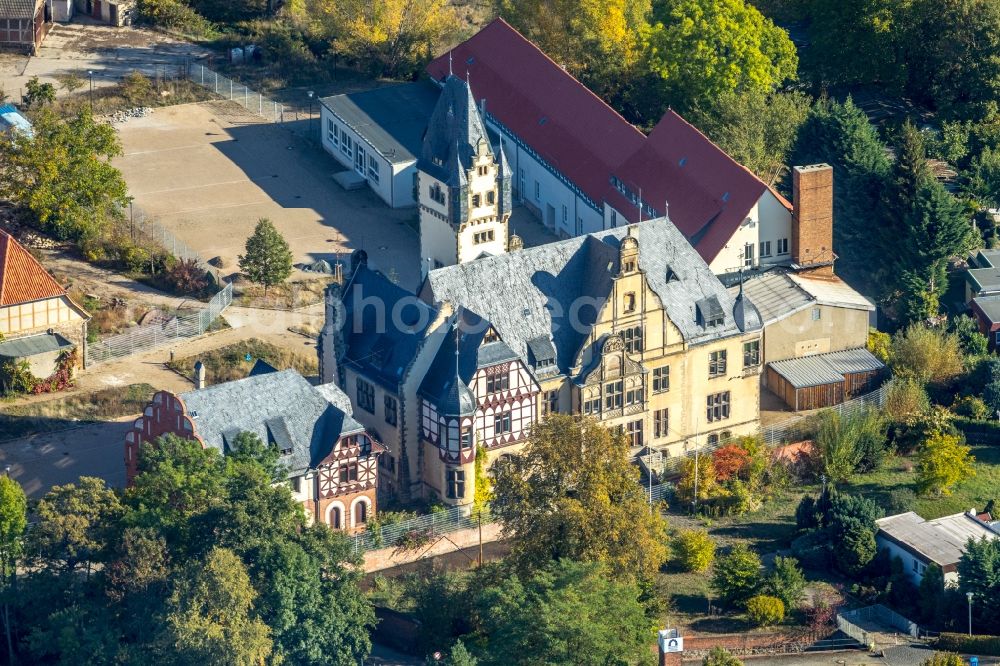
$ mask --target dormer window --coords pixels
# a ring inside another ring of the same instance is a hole
[[[484,337],[483,342],[486,343],[496,342],[500,340],[500,336],[493,327],[489,327],[485,333]]]
[[[636,265],[634,260],[628,260],[623,263],[623,272],[628,273],[635,272]]]

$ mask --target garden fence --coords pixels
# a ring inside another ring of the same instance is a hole
[[[770,446],[793,442],[804,438],[811,434],[813,415],[805,415],[803,416],[796,416],[772,426],[762,428],[762,436],[765,443]],[[882,407],[893,380],[889,379],[879,389],[838,405],[826,408],[843,416],[847,416],[867,407]]]
[[[138,236],[143,236],[162,247],[165,251],[178,259],[194,261],[210,275],[214,272],[212,268],[200,254],[191,248],[162,225],[152,219],[143,211],[134,204],[130,204],[127,209],[123,209],[123,214],[129,221],[130,234],[133,242],[137,241]]]
[[[899,640],[896,631],[914,639],[920,639],[923,633],[918,625],[881,604],[868,606],[838,613],[837,618],[838,629],[864,646],[885,642],[890,635],[894,643]],[[864,628],[865,624],[869,627],[875,624],[876,630],[870,631]],[[887,631],[878,631],[878,627],[884,627]]]
[[[247,86],[224,76],[201,64],[191,66],[188,71],[191,80],[206,89],[226,99],[231,100],[240,104],[249,111],[272,122],[279,123],[286,121],[286,110],[285,105],[251,89]]]
[[[90,365],[128,356],[160,346],[181,338],[193,337],[203,334],[232,302],[233,288],[232,283],[227,283],[208,303],[205,308],[195,312],[177,316],[162,325],[157,325],[138,327],[122,334],[114,336],[86,345],[86,365]]]

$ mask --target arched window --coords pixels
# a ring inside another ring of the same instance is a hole
[[[329,527],[333,529],[343,529],[343,521],[341,508],[337,506],[331,506],[328,515],[328,519]]]
[[[712,434],[708,436],[707,442],[708,446],[717,446],[719,443],[719,438],[718,434]]]
[[[366,524],[367,520],[368,504],[364,501],[359,501],[355,506],[355,526]]]

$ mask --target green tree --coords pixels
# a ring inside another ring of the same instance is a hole
[[[834,249],[838,256],[838,272],[864,291],[874,291],[877,286],[873,270],[884,258],[883,250],[872,242],[871,213],[877,206],[883,181],[889,171],[890,163],[876,129],[865,114],[849,97],[843,104],[823,98],[814,104],[798,135],[790,163],[795,164],[829,163],[834,169]]]
[[[513,537],[513,558],[531,569],[562,558],[607,562],[613,575],[651,579],[667,558],[666,524],[659,512],[650,507],[645,491],[638,483],[638,471],[629,461],[628,445],[623,435],[613,433],[592,419],[554,414],[533,427],[532,436],[522,454],[496,466],[492,513],[500,522],[505,535]]]
[[[785,606],[781,599],[773,596],[763,595],[757,595],[747,600],[747,616],[751,623],[756,626],[769,626],[778,624],[784,620],[785,612]]]
[[[786,32],[761,14],[755,7],[740,0],[663,0],[654,6],[653,21],[645,51],[647,66],[667,103],[683,111],[699,105],[710,107],[724,93],[771,93],[784,81],[796,79],[798,62],[796,51]]]
[[[899,0],[812,0],[808,3],[810,48],[805,51],[803,66],[817,83],[827,84],[879,83],[897,91],[906,83],[906,63],[902,55],[909,15],[905,10],[907,3]],[[850,35],[851,39],[845,40],[843,35]]]
[[[743,662],[735,656],[730,653],[724,648],[720,646],[715,646],[710,651],[708,655],[703,659],[703,666],[743,666]]]
[[[485,446],[479,445],[476,450],[474,474],[475,488],[473,502],[473,511],[477,519],[482,518],[484,521],[488,515],[488,507],[493,495],[493,482],[486,469],[486,464],[488,453]]]
[[[977,320],[973,317],[963,314],[951,319],[949,329],[957,336],[960,347],[966,356],[978,357],[988,355],[988,339],[980,331]]]
[[[772,184],[780,177],[785,168],[799,129],[809,115],[810,98],[801,92],[783,92],[766,93],[759,91],[728,91],[721,94],[708,105],[699,104],[690,115],[689,120],[708,136],[732,158],[752,171],[765,182]]]
[[[89,573],[92,564],[103,561],[108,551],[109,523],[115,520],[122,512],[122,506],[115,492],[108,488],[104,480],[92,477],[80,477],[78,484],[55,486],[39,501],[34,510],[39,519],[28,533],[28,551],[37,561],[40,566],[72,574],[81,566]]]
[[[903,126],[897,149],[897,158],[883,191],[880,207],[880,224],[875,227],[879,239],[877,245],[885,252],[877,274],[881,285],[880,297],[884,303],[893,303],[896,318],[905,324],[937,316],[939,299],[947,287],[947,263],[950,258],[972,248],[974,241],[974,229],[962,203],[949,193],[933,176],[927,164],[925,143],[921,133],[909,122]]]
[[[210,548],[211,533],[205,533],[198,518],[224,505],[225,462],[217,450],[173,435],[165,435],[153,444],[139,447],[138,474],[124,496],[130,510],[124,521],[129,525],[155,529],[165,537],[170,548],[179,552],[204,553]]]
[[[1000,6],[990,0],[914,0],[912,4],[913,26],[908,35],[909,47],[906,52],[910,83],[909,92],[917,99],[930,103],[947,117],[975,120],[991,119],[997,111],[997,100],[1000,96]]]
[[[233,553],[225,549],[212,549],[203,561],[192,561],[185,568],[168,602],[167,629],[163,640],[173,654],[172,662],[180,664],[196,663],[253,666],[266,663],[272,651],[272,641],[269,628],[252,614],[256,594],[242,561]]]
[[[866,347],[871,352],[883,362],[888,362],[889,358],[891,343],[891,335],[873,328],[869,328],[869,332]]]
[[[796,607],[801,599],[806,585],[805,577],[795,558],[776,556],[772,570],[764,577],[761,589],[764,594],[780,599],[783,603],[785,609],[792,609]]]
[[[111,158],[119,156],[122,148],[112,125],[96,122],[87,109],[81,110],[78,115],[66,121],[60,119],[48,109],[43,109],[33,117],[33,138],[21,133],[12,133],[4,140],[0,140],[0,197],[6,198],[27,209],[42,227],[60,238],[75,240],[97,236],[105,230],[109,222],[127,202],[127,187],[121,173],[110,162]]]
[[[262,217],[256,226],[253,234],[247,239],[245,248],[246,253],[238,256],[239,267],[249,280],[263,286],[265,295],[269,287],[281,284],[292,272],[292,254],[286,241],[268,219]]]
[[[477,595],[476,606],[481,625],[477,633],[487,644],[478,656],[483,665],[503,665],[602,666],[606,664],[648,663],[651,658],[649,647],[654,637],[653,624],[641,599],[642,593],[635,582],[616,582],[617,577],[602,564],[559,560],[527,577],[510,576],[487,588]]]
[[[462,641],[458,640],[452,646],[448,654],[441,663],[441,666],[477,666],[478,661],[466,648]]]
[[[758,555],[743,544],[736,544],[730,552],[717,559],[712,578],[711,585],[722,602],[729,606],[740,607],[745,607],[747,601],[756,594],[761,584],[761,563]]]
[[[844,415],[831,410],[820,412],[820,420],[815,440],[815,450],[818,466],[832,482],[841,483],[849,481],[855,473],[872,471],[881,466],[887,448],[885,428],[881,417],[875,410],[865,409]]]
[[[673,546],[675,557],[682,569],[689,572],[704,572],[711,566],[714,557],[716,546],[707,531],[698,529],[680,530],[673,542]]]
[[[16,481],[6,475],[0,478],[0,586],[3,602],[2,614],[8,652],[8,663],[15,663],[9,596],[13,589],[19,558],[22,551],[22,540],[27,524],[27,500],[23,490]]]
[[[55,101],[56,93],[55,88],[53,84],[40,82],[38,76],[33,76],[25,85],[26,92],[23,96],[25,106],[30,108],[43,106],[47,104],[51,104]]]
[[[335,52],[344,54],[365,66],[374,74],[391,78],[414,73],[441,46],[453,39],[458,23],[455,11],[445,0],[426,0],[422,2],[403,0],[296,0],[288,5],[291,16],[317,38],[328,42]]]
[[[921,383],[945,383],[959,376],[963,371],[963,358],[958,337],[942,329],[915,324],[897,332],[893,339],[890,366],[896,377],[915,380]]]
[[[885,401],[883,405],[883,414],[890,422],[901,423],[911,422],[930,411],[930,399],[922,382],[913,377],[896,377],[886,394]]]
[[[986,146],[980,154],[973,158],[966,173],[967,182],[965,184],[966,190],[978,200],[980,204],[989,207],[1000,207],[1000,151]]]
[[[275,482],[284,481],[287,477],[287,469],[281,462],[281,453],[276,444],[265,444],[256,433],[248,432],[241,432],[234,439],[231,452],[227,454],[226,459],[231,464],[248,463],[259,466],[270,479]]]
[[[957,566],[959,577],[959,589],[964,594],[972,593],[974,602],[973,607],[975,626],[980,627],[979,631],[994,634],[1000,632],[1000,597],[997,593],[1000,588],[1000,540],[977,540],[969,539]]]
[[[498,14],[502,16],[554,60],[565,67],[593,91],[607,100],[614,100],[620,97],[623,85],[636,70],[642,55],[642,39],[649,29],[649,21],[652,5],[650,0],[497,0],[495,4]]]
[[[973,465],[975,458],[970,455],[970,447],[964,446],[959,436],[937,432],[933,434],[923,445],[918,452],[917,477],[917,486],[919,491],[926,494],[932,494],[939,497],[951,494],[951,488],[960,480],[972,477],[976,474]]]

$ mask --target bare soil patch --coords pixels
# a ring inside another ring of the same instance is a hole
[[[205,366],[207,384],[212,385],[247,377],[255,362],[259,359],[280,370],[293,368],[306,376],[315,375],[318,370],[318,365],[315,357],[299,354],[252,337],[237,343],[202,353],[171,361],[166,366],[188,378],[193,376],[195,363],[200,360]]]
[[[50,400],[11,406],[0,406],[0,441],[12,440],[28,435],[55,431],[76,426],[83,422],[100,422],[141,413],[157,389],[148,384],[140,383],[105,389],[88,393],[78,393]]]

